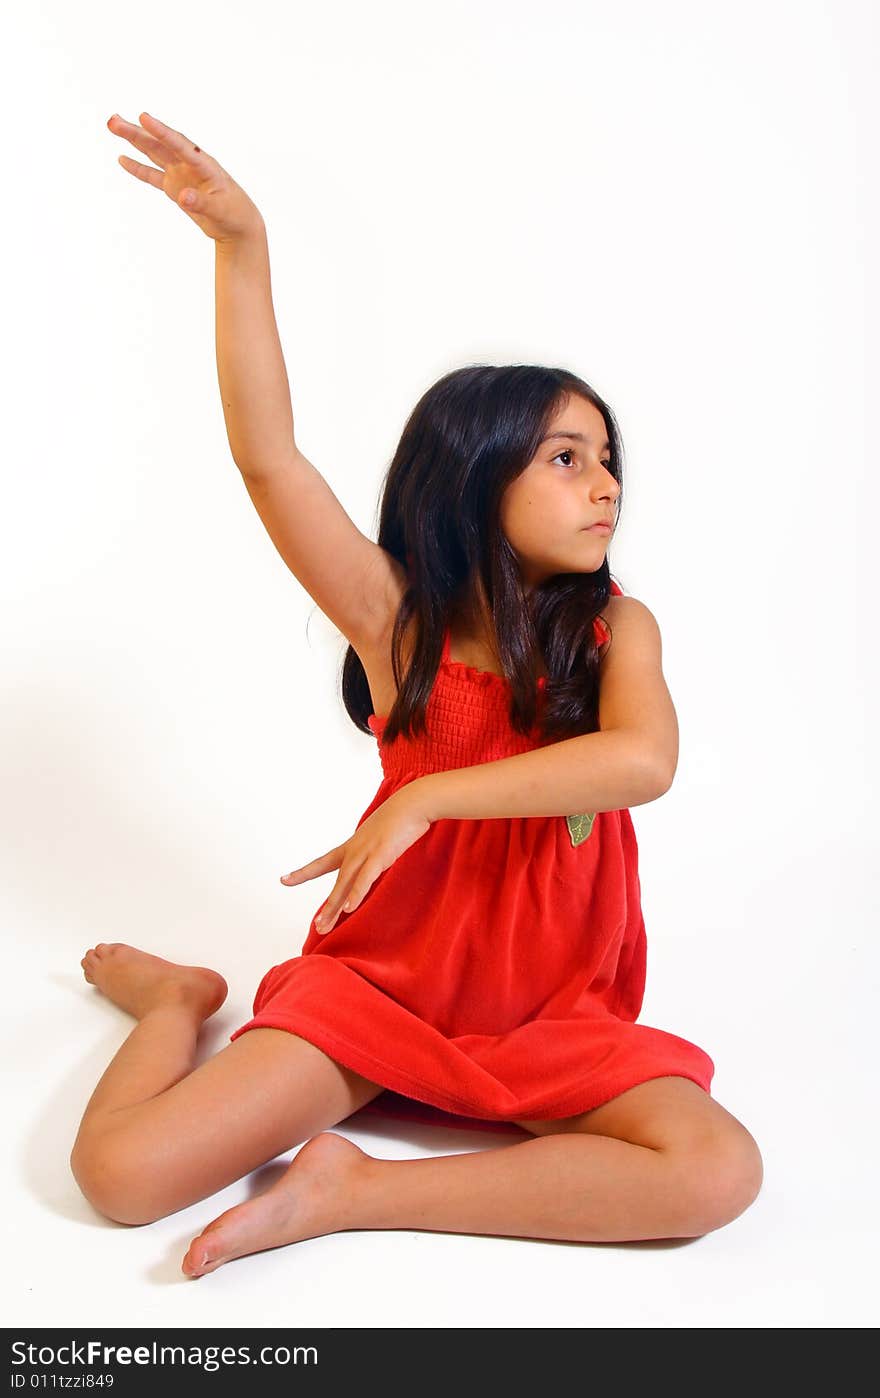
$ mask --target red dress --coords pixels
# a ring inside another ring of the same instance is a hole
[[[232,1040],[253,1027],[276,1027],[300,1035],[343,1065],[388,1090],[369,1105],[425,1121],[449,1114],[487,1122],[560,1118],[589,1111],[636,1084],[665,1075],[683,1076],[709,1091],[715,1064],[703,1050],[680,1036],[635,1022],[643,1001],[647,947],[641,906],[636,837],[627,808],[588,815],[439,820],[378,877],[360,904],[322,937],[311,924],[300,954],[270,969],[258,985],[251,1019],[230,1036]],[[508,720],[509,685],[505,678],[451,660],[448,629],[439,670],[427,705],[427,734],[381,744],[384,719],[371,714],[368,724],[377,738],[384,777],[358,826],[398,788],[420,775],[502,759],[543,745],[535,724],[531,737],[517,733]],[[597,641],[605,639],[597,618]]]

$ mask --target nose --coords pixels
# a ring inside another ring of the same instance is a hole
[[[599,462],[599,471],[595,478],[591,492],[592,498],[604,499],[608,498],[615,504],[620,493],[620,486],[610,469]]]

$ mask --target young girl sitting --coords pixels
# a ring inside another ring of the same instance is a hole
[[[621,502],[622,446],[613,412],[584,380],[559,367],[472,365],[447,374],[427,390],[409,417],[384,483],[378,544],[364,537],[295,443],[287,379],[272,307],[266,228],[255,205],[212,156],[145,112],[135,126],[114,115],[107,125],[153,163],[119,160],[136,177],[164,192],[216,243],[217,365],[230,449],[257,511],[290,569],[350,643],[343,672],[343,703],[357,727],[376,736],[384,778],[349,840],[282,878],[286,887],[338,870],[298,955],[266,971],[248,1020],[216,1056],[193,1068],[199,1027],[222,1005],[228,986],[216,970],[172,963],[124,944],[97,944],[82,959],[86,979],[138,1020],[89,1099],[70,1158],[82,1193],[106,1216],[130,1224],[148,1223],[211,1195],[282,1153],[301,1146],[284,1176],[265,1193],[223,1213],[190,1243],[182,1270],[195,1278],[240,1255],[339,1230],[409,1228],[590,1242],[698,1236],[734,1220],[760,1192],[762,1156],[747,1128],[710,1096],[713,1060],[689,1040],[637,1022],[645,988],[646,943],[631,806],[655,800],[671,786],[679,751],[676,715],[662,674],[660,633],[650,609],[612,583],[606,554]],[[330,1129],[385,1092],[477,1122],[513,1124],[531,1137],[504,1147],[428,1159],[379,1160]]]

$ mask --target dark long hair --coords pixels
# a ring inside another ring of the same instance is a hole
[[[382,742],[426,732],[425,709],[441,659],[444,630],[460,605],[474,615],[479,577],[493,618],[503,670],[511,688],[510,718],[514,729],[526,735],[537,721],[537,656],[543,656],[548,678],[540,732],[546,742],[597,730],[599,654],[592,624],[611,595],[608,556],[594,573],[558,573],[526,593],[515,554],[500,526],[500,505],[505,489],[533,460],[554,416],[576,393],[594,405],[605,419],[610,449],[609,470],[621,488],[616,505],[618,515],[622,493],[622,441],[612,410],[584,380],[563,368],[515,364],[509,366],[471,365],[448,372],[425,392],[409,416],[384,480],[377,541],[407,572],[407,584],[395,619],[391,642],[392,667],[398,693],[382,735]],[[365,670],[355,649],[349,645],[342,666],[342,699],[356,727],[367,734],[372,702]],[[405,675],[402,669],[402,644],[412,615],[417,615],[412,660]]]

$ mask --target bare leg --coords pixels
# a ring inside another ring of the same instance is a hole
[[[657,1151],[606,1138],[550,1136],[474,1153],[402,1161],[373,1159],[344,1138],[327,1131],[304,1144],[284,1176],[265,1193],[224,1213],[192,1242],[182,1264],[185,1274],[197,1277],[240,1255],[340,1230],[403,1228],[553,1239],[590,1240],[675,1236],[680,1216],[672,1172]]]
[[[222,975],[206,967],[183,966],[120,943],[101,943],[86,953],[81,962],[86,979],[139,1021],[113,1058],[89,1099],[79,1132],[110,1124],[118,1110],[145,1102],[192,1071],[197,1039],[202,1023],[220,1008],[229,990]]]
[[[86,1109],[70,1162],[83,1191],[101,1211],[124,1222],[144,1223],[203,1198],[296,1144],[305,1142],[283,1177],[267,1193],[223,1213],[191,1243],[182,1267],[196,1277],[237,1256],[344,1229],[406,1228],[580,1241],[695,1236],[727,1223],[749,1205],[760,1186],[760,1156],[746,1129],[692,1084],[672,1078],[643,1084],[587,1115],[562,1122],[529,1123],[545,1135],[504,1148],[421,1160],[376,1160],[326,1128],[352,1113],[382,1089],[337,1064],[309,1043],[282,1030],[253,1030],[191,1072],[198,1026],[223,1002],[225,981],[207,968],[182,967],[117,943],[90,951],[83,961],[86,977],[140,1020],[101,1079]]]
[[[760,1186],[760,1158],[754,1143],[738,1122],[729,1132],[694,1135],[685,1143],[664,1149],[575,1129],[570,1129],[506,1147],[441,1157],[399,1161],[374,1159],[336,1133],[324,1132],[304,1145],[282,1178],[263,1195],[225,1212],[192,1241],[182,1264],[185,1273],[196,1278],[238,1256],[333,1231],[403,1228],[578,1241],[606,1241],[699,1236],[732,1220],[752,1202]],[[636,1089],[647,1103],[651,1084]]]
[[[699,1236],[734,1219],[754,1200],[761,1187],[763,1168],[758,1146],[744,1126],[707,1093],[688,1080],[669,1075],[642,1083],[583,1115],[559,1120],[516,1122],[539,1138],[502,1148],[426,1159],[395,1161],[373,1159],[344,1138],[327,1131],[306,1142],[281,1179],[264,1194],[223,1213],[192,1241],[182,1264],[185,1273],[196,1278],[237,1256],[345,1229],[404,1228],[577,1241],[603,1241]]]
[[[283,1030],[261,1029],[250,1031],[193,1071],[195,1046],[200,1026],[225,1000],[227,986],[221,975],[207,968],[178,965],[123,944],[100,944],[82,959],[85,977],[139,1021],[110,1063],[89,1100],[71,1154],[71,1168],[83,1192],[100,1211],[125,1223],[145,1223],[204,1198],[278,1155],[350,1115],[383,1089],[336,1063],[310,1043]]]

